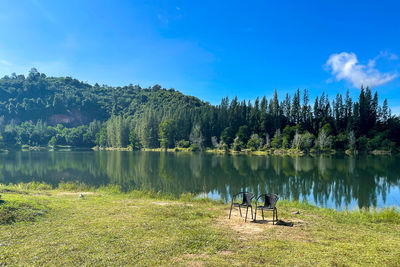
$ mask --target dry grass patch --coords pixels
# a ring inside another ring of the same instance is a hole
[[[193,205],[194,204],[182,203],[174,201],[168,201],[170,202],[162,201],[158,201],[156,202],[152,202],[153,205],[163,206],[167,206],[178,205],[188,206],[192,207]]]
[[[308,223],[303,220],[295,218],[289,221],[293,222],[293,227],[284,226],[280,225],[272,225],[272,218],[265,217],[265,221],[258,220],[254,222],[251,218],[245,223],[244,218],[239,215],[239,211],[237,211],[238,214],[234,214],[234,211],[232,211],[231,219],[229,219],[229,210],[225,210],[222,216],[219,217],[217,222],[219,226],[235,232],[238,236],[240,240],[269,240],[273,239],[293,241],[293,240],[310,242],[312,238],[308,234],[304,232],[304,228],[308,227]]]
[[[82,195],[84,196],[98,194],[94,192],[56,192],[52,195],[57,196],[75,196],[80,197],[78,196]]]

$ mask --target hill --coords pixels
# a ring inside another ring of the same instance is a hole
[[[301,94],[299,88],[293,96],[286,95],[284,100],[280,102],[276,89],[272,98],[258,98],[253,102],[239,101],[236,97],[231,100],[223,98],[220,105],[213,106],[192,96],[187,96],[173,89],[168,90],[158,85],[148,88],[142,88],[138,85],[131,85],[120,87],[93,85],[68,77],[49,77],[33,68],[27,77],[14,74],[0,78],[0,147],[17,148],[24,146],[50,146],[65,145],[83,147],[143,148],[171,148],[178,147],[196,150],[211,146],[226,151],[230,149],[237,151],[247,148],[253,150],[287,149],[291,148],[297,151],[327,151],[336,150],[387,152],[396,151],[400,144],[400,118],[392,115],[386,99],[379,106],[378,91],[373,92],[369,87],[361,88],[359,98],[353,101],[348,92],[344,95],[338,93],[331,102],[324,92],[311,103],[306,88]]]
[[[146,107],[151,107],[157,111],[163,111],[181,108],[195,108],[206,104],[194,97],[184,95],[173,89],[167,90],[158,85],[148,88],[142,88],[138,85],[132,86],[117,87],[93,85],[68,77],[49,77],[33,68],[26,78],[22,75],[16,75],[6,76],[0,79],[0,116],[3,116],[6,124],[13,120],[17,123],[28,121],[35,123],[39,120],[50,125],[64,124],[66,126],[77,126],[87,124],[94,120],[105,121],[113,115],[138,116],[143,113]]]

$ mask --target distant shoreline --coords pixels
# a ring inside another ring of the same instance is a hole
[[[375,150],[366,152],[352,151],[346,150],[346,151],[330,149],[322,151],[311,150],[307,152],[307,151],[295,149],[278,149],[258,150],[244,149],[240,151],[236,151],[232,149],[227,150],[207,148],[201,151],[193,151],[189,148],[170,148],[166,149],[162,148],[146,148],[139,150],[134,150],[130,147],[85,147],[63,146],[48,147],[42,146],[24,146],[20,148],[4,149],[0,151],[0,153],[6,153],[12,151],[142,151],[165,152],[175,152],[196,153],[200,152],[203,153],[233,155],[257,155],[261,156],[272,155],[293,156],[324,155],[345,154],[349,156],[352,156],[360,154],[364,154],[380,156],[395,155],[396,152],[385,150]]]

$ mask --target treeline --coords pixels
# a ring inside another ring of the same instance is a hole
[[[347,150],[393,150],[400,146],[400,118],[391,114],[386,98],[379,106],[378,93],[362,87],[358,99],[354,100],[349,96],[349,91],[345,95],[337,94],[331,101],[324,92],[314,100],[310,101],[308,91],[298,91],[292,96],[288,95],[280,101],[276,90],[272,99],[257,98],[254,102],[223,98],[220,105],[213,106],[194,97],[186,96],[172,89],[167,90],[158,85],[145,89],[138,86],[113,87],[96,84],[92,86],[69,77],[63,78],[47,77],[33,68],[27,77],[13,74],[0,79],[0,129],[2,145],[8,147],[28,146],[66,145],[82,147],[126,147],[130,146],[134,149],[149,148],[169,148],[180,147],[201,150],[207,147],[240,150],[245,149],[260,150],[271,149],[328,150],[332,149]]]

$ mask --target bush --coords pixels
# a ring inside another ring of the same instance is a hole
[[[247,148],[251,149],[253,151],[257,150],[260,146],[261,144],[261,140],[257,134],[253,134],[249,140],[247,144]]]
[[[362,136],[357,139],[357,146],[360,151],[369,151],[370,149],[368,142],[369,140],[367,137],[363,136]]]
[[[241,151],[241,150],[244,145],[242,141],[239,140],[241,139],[237,136],[234,140],[233,146],[233,150],[236,151]]]
[[[25,190],[49,190],[53,189],[52,186],[46,183],[37,182],[33,181],[33,182],[24,183],[20,183],[16,186],[20,189]]]
[[[181,140],[177,142],[176,145],[177,147],[182,148],[188,148],[190,145],[190,141],[182,140]]]
[[[321,129],[318,135],[318,137],[315,143],[315,145],[316,149],[322,151],[327,150],[331,148],[332,141],[330,136],[329,135],[327,130],[323,129]]]
[[[219,143],[219,148],[225,151],[226,152],[230,151],[229,150],[229,146],[221,140],[220,145]]]
[[[272,140],[271,139],[271,144],[272,148],[276,148],[277,149],[281,148],[282,144],[282,142],[281,133],[279,129],[277,129]]]
[[[289,148],[289,138],[286,136],[285,135],[282,139],[282,148],[286,149]]]
[[[346,149],[346,148],[348,144],[348,138],[347,134],[343,132],[344,133],[339,133],[338,135],[333,138],[334,147],[335,149],[339,149],[343,150]]]
[[[200,151],[200,147],[196,144],[192,144],[191,146],[190,144],[189,150],[193,152],[197,152]]]
[[[242,143],[244,143],[248,142],[249,138],[249,131],[248,126],[244,125],[245,126],[240,126],[240,127],[236,135]]]
[[[93,188],[81,182],[60,182],[58,186],[58,189],[64,191],[91,191]]]
[[[395,149],[395,144],[396,146],[395,142],[393,142],[388,139],[384,139],[381,143],[381,148],[387,150],[391,150],[391,151]]]
[[[221,138],[220,139],[225,142],[223,143],[230,144],[232,143],[234,139],[234,135],[233,128],[231,127],[227,127],[222,131],[221,136]]]

